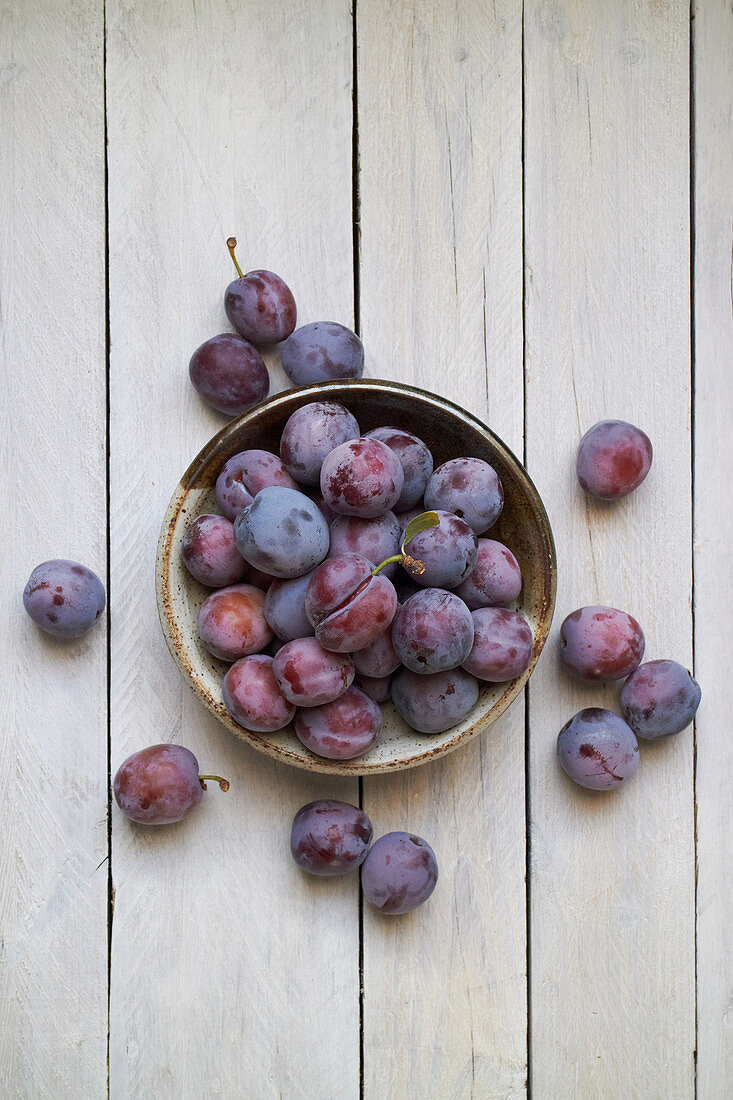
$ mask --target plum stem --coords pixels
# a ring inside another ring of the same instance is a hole
[[[198,778],[201,786],[203,790],[208,790],[206,780],[214,781],[218,783],[222,791],[225,792],[229,790],[230,785],[229,781],[219,776],[213,775],[199,775]]]
[[[237,245],[237,240],[233,236],[227,239],[226,244],[239,277],[243,279],[243,273],[235,255],[235,249]]]
[[[403,562],[404,555],[401,553],[390,556],[372,569],[372,575],[375,576],[387,565],[394,562],[399,563]]]
[[[387,558],[382,562],[373,568],[371,572],[375,576],[387,565],[394,562],[401,564],[411,573],[416,574],[422,574],[425,570],[425,564],[405,553],[398,553]]]

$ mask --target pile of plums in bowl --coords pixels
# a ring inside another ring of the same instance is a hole
[[[449,750],[496,718],[521,689],[544,643],[551,620],[555,580],[552,538],[544,508],[522,466],[483,424],[443,399],[395,383],[354,381],[300,388],[269,400],[224,429],[197,457],[174,494],[163,526],[157,566],[159,609],[171,652],[205,703],[235,732],[266,752],[315,770],[359,773],[411,765]]]

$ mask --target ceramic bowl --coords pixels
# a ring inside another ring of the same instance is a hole
[[[301,387],[278,394],[231,422],[201,450],[176,487],[163,522],[156,562],[156,591],[160,619],[167,644],[183,675],[205,706],[234,734],[258,750],[291,765],[319,772],[362,775],[411,767],[447,754],[482,732],[500,716],[525,686],[548,636],[554,607],[556,587],[556,563],[552,533],[544,506],[526,470],[504,444],[480,420],[442,397],[402,384],[377,380],[353,380]],[[497,470],[505,489],[505,508],[489,535],[509,545],[522,569],[523,588],[516,606],[531,624],[534,640],[531,664],[524,674],[510,683],[482,685],[476,706],[460,724],[440,734],[423,735],[408,728],[391,704],[382,706],[383,722],[377,742],[366,755],[351,761],[332,761],[317,757],[301,744],[290,727],[273,734],[252,733],[236,725],[223,704],[221,684],[227,666],[212,657],[199,642],[197,628],[198,611],[209,592],[188,573],[181,560],[181,542],[187,526],[198,514],[218,511],[214,487],[221,466],[234,454],[253,447],[278,452],[281,432],[293,410],[316,399],[338,402],[355,414],[363,433],[383,424],[405,428],[424,439],[432,450],[436,466],[452,457],[473,456],[486,460]]]

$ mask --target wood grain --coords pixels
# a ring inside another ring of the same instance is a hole
[[[733,439],[733,196],[733,94],[731,81],[733,50],[733,7],[722,0],[695,4],[694,35],[695,231],[694,282],[695,328],[695,673],[704,693],[697,723],[696,773],[698,884],[697,900],[698,1056],[697,1084],[699,1100],[715,1100],[729,1091],[733,1077],[733,887],[729,870],[733,853],[730,825],[730,793],[733,788],[733,750],[727,733],[733,708],[733,680],[729,650],[723,638],[731,592],[730,558],[733,535],[732,467],[729,448]]]
[[[557,1],[525,4],[525,173],[527,461],[553,520],[559,560],[557,622],[579,605],[601,603],[628,609],[645,627],[648,658],[671,657],[687,664],[691,655],[691,596],[688,8],[642,0],[595,5]],[[531,923],[531,1081],[535,1096],[682,1098],[694,1095],[694,853],[691,731],[666,744],[643,744],[640,770],[628,787],[608,797],[574,787],[553,760],[556,735],[565,721],[585,705],[618,706],[618,689],[572,683],[560,670],[556,638],[551,638],[530,687]],[[610,506],[585,499],[574,477],[574,456],[581,433],[607,416],[630,420],[646,430],[655,444],[655,462],[646,483],[631,497]]]
[[[264,266],[280,272],[296,293],[302,323],[320,318],[353,321],[351,182],[351,21],[347,2],[224,4],[199,0],[186,8],[171,1],[157,4],[112,2],[108,8],[108,95],[110,150],[110,214],[112,570],[116,614],[112,637],[113,765],[144,744],[178,740],[195,751],[202,765],[231,779],[228,795],[210,789],[194,819],[160,831],[139,829],[113,815],[114,912],[110,1038],[111,1094],[121,1097],[357,1097],[359,1078],[358,907],[356,877],[333,883],[307,879],[291,863],[288,846],[290,821],[300,805],[318,796],[358,797],[356,781],[326,781],[267,760],[239,742],[207,715],[183,683],[164,646],[154,606],[153,569],[156,540],[169,495],[192,457],[225,420],[204,407],[187,381],[188,356],[203,339],[228,328],[222,309],[223,290],[234,274],[223,242],[235,233],[244,270]]]
[[[522,699],[481,739],[436,765],[364,783],[364,803],[378,832],[411,828],[435,845],[442,879],[426,908],[392,922],[365,908],[363,954],[364,1100],[523,1096],[526,1088],[529,991],[530,1084],[536,1098],[690,1099],[694,1094],[695,1003],[694,806],[697,814],[697,1092],[701,1100],[727,1097],[733,1077],[730,798],[733,762],[726,734],[733,703],[724,614],[730,585],[733,320],[733,101],[733,17],[729,0],[697,0],[694,6],[695,673],[702,686],[693,794],[693,732],[642,749],[642,767],[628,789],[606,798],[577,790],[556,770],[554,740],[563,721],[586,704],[617,706],[617,691],[574,684],[560,672],[555,642],[561,618],[578,605],[599,601],[629,609],[645,626],[648,656],[691,661],[689,10],[682,2],[539,0],[519,0],[359,0],[357,11],[361,322],[369,375],[405,380],[443,394],[477,413],[521,456],[526,414],[528,467],[551,513],[561,569],[556,629],[529,688],[531,982],[526,986],[524,709]],[[348,0],[107,2],[111,394],[111,763],[154,741],[181,741],[233,782],[228,796],[211,788],[189,823],[146,832],[113,813],[113,930],[109,1086],[112,1098],[295,1097],[354,1100],[360,1095],[358,883],[306,881],[286,855],[290,817],[304,801],[329,794],[357,801],[358,785],[286,770],[235,741],[196,704],[165,650],[154,606],[153,565],[158,529],[172,489],[194,453],[226,421],[201,404],[186,377],[191,350],[227,324],[220,302],[232,272],[223,241],[234,232],[244,267],[272,266],[294,286],[301,323],[326,317],[352,324],[352,20]],[[105,384],[104,5],[98,0],[11,0],[0,8],[0,325],[3,461],[0,500],[10,525],[3,547],[0,768],[0,1094],[20,1098],[104,1097],[107,1087],[107,623],[65,645],[39,633],[23,613],[19,595],[34,564],[54,556],[73,556],[105,575]],[[580,433],[606,415],[632,419],[652,435],[656,460],[643,488],[615,506],[589,502],[577,489],[572,466]],[[524,151],[526,378],[522,377],[522,155]],[[275,353],[266,353],[274,391],[288,385]]]
[[[361,219],[361,321],[369,374],[408,381],[447,396],[481,416],[517,452],[522,453],[521,32],[520,8],[514,3],[398,3],[387,0],[359,0],[357,22]],[[483,736],[443,761],[396,776],[364,780],[364,802],[377,834],[401,828],[423,835],[436,849],[441,875],[435,894],[424,908],[407,917],[385,918],[367,907],[364,916],[364,1095],[368,1098],[510,1097],[524,1094],[526,1070],[524,723],[521,699]]]
[[[102,3],[32,0],[0,7],[0,310],[2,374],[0,506],[6,521],[2,549],[0,696],[3,719],[0,734],[0,1091],[4,1097],[53,1097],[62,1100],[103,1095],[106,1090],[107,976],[107,767],[106,632],[104,620],[82,639],[64,642],[41,633],[24,613],[21,595],[31,569],[55,556],[81,560],[105,579],[106,566],[103,12]]]

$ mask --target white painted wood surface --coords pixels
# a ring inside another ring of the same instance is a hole
[[[0,676],[0,1093],[5,1097],[93,1097],[106,1090],[107,978],[107,751],[106,628],[103,620],[84,638],[67,644],[40,633],[25,614],[20,596],[33,566],[49,558],[66,557],[85,562],[105,579],[106,539],[103,21],[101,4],[33,1],[0,6],[0,358],[2,366],[0,507],[3,513]]]
[[[443,394],[485,419],[520,456],[522,452],[521,10],[514,2],[452,4],[360,0],[357,13],[361,227],[360,303],[362,332],[372,374],[407,381]],[[364,805],[378,830],[409,829],[434,843],[442,878],[427,911],[398,922],[364,910],[364,1096],[370,1100],[385,1098],[512,1097],[524,1094],[526,1077],[526,1007],[524,717],[520,698],[486,736],[427,768],[364,782]]]
[[[731,838],[731,792],[733,788],[733,748],[728,732],[733,711],[733,678],[730,674],[729,652],[725,643],[727,611],[731,601],[731,548],[733,544],[733,511],[731,506],[733,415],[733,83],[731,76],[733,52],[733,7],[723,0],[695,5],[694,36],[695,170],[695,257],[694,276],[695,330],[695,672],[704,694],[697,724],[696,784],[698,879],[697,908],[698,1062],[697,1083],[699,1100],[715,1100],[733,1087],[733,888],[730,872],[733,849]]]
[[[631,611],[645,629],[648,658],[672,657],[688,665],[691,657],[690,294],[688,75],[688,7],[637,0],[596,5],[558,0],[525,5],[525,202],[527,459],[553,523],[560,566],[556,622],[583,604],[606,604]],[[608,797],[581,791],[562,775],[553,759],[556,735],[569,716],[586,705],[618,706],[618,688],[580,685],[561,672],[556,645],[548,646],[531,681],[529,767],[531,841],[531,1081],[536,1097],[692,1097],[695,1047],[693,741],[691,730],[668,743],[642,745],[640,771],[626,789]],[[594,503],[581,493],[573,471],[579,435],[606,416],[627,419],[645,429],[654,442],[655,458],[648,480],[632,497],[612,505]]]
[[[11,1097],[96,1098],[108,1090],[113,1097],[453,1100],[523,1096],[528,1075],[534,1100],[692,1100],[695,1090],[695,799],[697,819],[697,1090],[701,1100],[730,1096],[733,982],[729,856],[731,665],[724,625],[731,541],[733,157],[733,17],[728,0],[695,3],[695,662],[703,690],[693,787],[693,732],[644,750],[636,780],[610,799],[580,792],[559,775],[552,755],[558,727],[581,705],[617,703],[616,689],[584,688],[561,675],[553,635],[528,691],[530,837],[525,836],[525,723],[522,699],[482,739],[435,765],[363,784],[363,802],[379,831],[408,826],[435,843],[442,881],[427,909],[398,921],[363,912],[361,1004],[358,882],[306,882],[286,857],[290,816],[301,804],[326,793],[357,801],[359,786],[283,769],[235,741],[196,704],[165,650],[153,602],[153,556],[164,505],[190,458],[223,423],[189,388],[186,366],[193,348],[227,326],[220,299],[231,274],[223,240],[235,232],[243,265],[278,269],[295,289],[301,320],[354,320],[352,233],[352,14],[347,0],[157,3],[111,0],[106,5],[110,324],[111,764],[155,740],[179,740],[233,783],[228,795],[209,789],[194,821],[152,833],[112,815],[113,920],[109,1022],[107,971],[107,647],[105,625],[67,647],[38,635],[18,599],[31,567],[48,556],[76,556],[104,575],[106,554],[104,8],[98,0],[8,0],[0,10],[0,326],[3,381],[5,565],[0,838],[0,1093]],[[559,0],[524,4],[511,0],[359,0],[356,11],[360,209],[360,311],[369,375],[404,379],[444,394],[483,416],[527,463],[551,514],[561,562],[557,622],[578,604],[600,601],[628,608],[645,626],[649,656],[692,660],[689,15],[683,3]],[[601,416],[623,416],[644,426],[656,445],[653,472],[637,495],[612,507],[586,502],[573,479],[573,455],[580,433]],[[525,890],[525,842],[531,847],[529,910]],[[276,390],[285,383],[275,355],[268,357]]]
[[[172,2],[108,5],[107,81],[110,163],[111,470],[112,512],[112,766],[145,744],[171,739],[191,747],[204,767],[230,778],[228,795],[210,788],[195,819],[159,832],[133,828],[113,813],[113,914],[110,1067],[112,1097],[193,1100],[203,1097],[356,1097],[359,1079],[358,880],[324,883],[299,875],[288,854],[289,824],[299,806],[317,796],[358,797],[356,780],[331,781],[277,765],[236,740],[206,714],[179,676],[163,642],[152,595],[154,555],[162,516],[173,488],[195,453],[226,420],[207,410],[188,384],[187,365],[192,350],[209,335],[227,329],[222,292],[234,276],[224,240],[235,233],[244,269],[267,266],[283,274],[296,293],[302,322],[328,315],[347,324],[353,320],[351,185],[351,23],[347,3],[309,3],[305,20],[299,3],[230,5],[199,0],[186,8]]]

